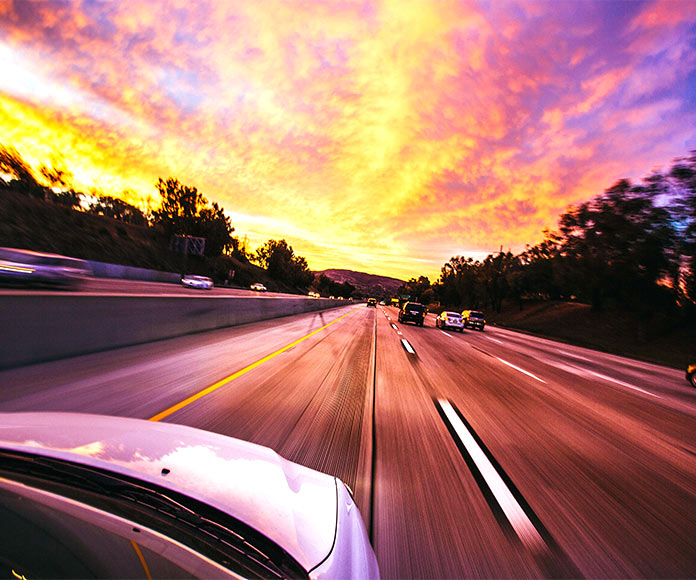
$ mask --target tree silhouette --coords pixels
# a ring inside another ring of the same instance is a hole
[[[271,277],[288,285],[293,286],[306,288],[313,282],[313,276],[304,257],[295,255],[292,247],[283,239],[282,240],[269,240],[263,245],[256,250],[256,260],[260,265],[266,269]]]
[[[159,192],[161,199],[160,209],[153,212],[154,222],[168,235],[185,235],[206,238],[205,255],[210,257],[217,256],[228,250],[233,249],[234,241],[232,237],[234,230],[229,219],[225,214],[223,209],[214,201],[210,207],[208,201],[196,188],[182,184],[177,179],[169,177],[165,182],[160,177],[156,186]]]

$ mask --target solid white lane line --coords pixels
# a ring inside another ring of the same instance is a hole
[[[446,332],[442,330],[440,330],[440,332],[447,336],[451,338],[455,338],[453,336]]]
[[[480,472],[508,520],[522,542],[533,551],[546,550],[547,546],[542,538],[497,471],[448,401],[443,399],[438,399],[438,403],[464,446]]]
[[[617,384],[643,393],[656,398],[663,398],[661,396],[625,382],[591,370],[573,366],[562,364],[557,364],[556,368],[560,369],[573,374],[584,377],[593,376],[600,379],[615,383]]]
[[[415,350],[413,348],[407,340],[402,338],[401,340],[402,344],[407,351],[407,352],[411,354],[415,354]]]
[[[511,363],[510,363],[499,357],[496,357],[499,361],[508,366],[540,382],[547,383],[535,375]]]
[[[635,390],[653,397],[660,398],[660,396],[638,387],[625,382],[603,374],[595,372],[596,371],[587,370],[588,373],[601,379],[607,381],[612,382],[630,389]]]
[[[577,359],[586,361],[590,361],[590,359],[586,357],[567,352],[567,351],[560,350],[559,353],[569,357]]]

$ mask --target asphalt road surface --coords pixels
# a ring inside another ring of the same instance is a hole
[[[371,536],[383,578],[531,578],[542,577],[633,578],[692,578],[696,576],[696,391],[685,382],[683,372],[495,328],[458,332],[438,330],[431,315],[423,327],[398,323],[395,308],[349,305],[337,309],[262,322],[0,372],[0,411],[66,410],[137,417],[185,424],[270,446],[286,458],[341,477],[353,490]]]

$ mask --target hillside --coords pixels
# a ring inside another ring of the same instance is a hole
[[[518,305],[506,304],[500,314],[486,311],[486,321],[504,327],[521,330],[578,345],[683,369],[696,355],[696,331],[684,323],[659,315],[654,315],[651,320],[646,320],[635,313],[613,310],[593,311],[589,305],[572,302],[543,301],[539,302],[525,302],[521,311]]]
[[[398,279],[349,270],[339,269],[328,269],[320,271],[315,274],[323,274],[335,282],[342,283],[348,282],[360,291],[366,296],[385,297],[393,296],[404,282]]]
[[[0,247],[12,247],[60,254],[90,260],[171,272],[180,272],[182,256],[169,251],[169,242],[156,229],[128,224],[106,217],[73,210],[69,208],[9,190],[3,190],[0,195]],[[263,282],[270,290],[287,291],[285,286],[269,278],[265,270],[254,265],[242,262],[230,256],[221,256],[213,259],[188,256],[187,261],[187,272],[209,275],[219,282],[224,280],[229,269],[234,269],[236,273],[234,283],[243,287],[255,282]]]

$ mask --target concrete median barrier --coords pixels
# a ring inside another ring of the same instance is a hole
[[[3,327],[0,337],[0,369],[63,358],[241,324],[347,305],[345,301],[305,298],[239,297],[213,296],[209,297],[105,296],[82,296],[78,294],[54,294],[37,296],[19,295],[3,295],[0,299],[0,317]]]

